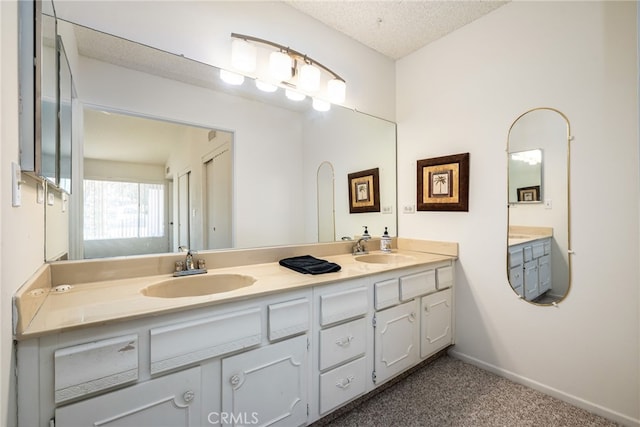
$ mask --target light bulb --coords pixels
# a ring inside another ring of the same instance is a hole
[[[329,102],[315,98],[313,98],[312,106],[316,111],[325,112],[330,110],[331,106]]]
[[[320,70],[316,67],[310,64],[306,64],[301,67],[298,82],[300,89],[306,92],[314,92],[319,89],[320,79]]]
[[[346,96],[346,83],[342,80],[337,79],[333,79],[328,82],[327,86],[329,98],[330,98],[331,102],[336,103],[344,103]]]
[[[305,99],[306,97],[305,95],[295,91],[289,90],[291,89],[286,89],[285,92],[286,97],[291,100],[296,101],[301,101]]]
[[[274,92],[276,91],[278,87],[277,86],[272,84],[266,83],[260,80],[255,80],[256,87],[260,90],[266,92]]]
[[[233,67],[241,71],[250,73],[255,71],[256,67],[257,48],[252,44],[242,39],[234,39],[232,42],[232,47],[231,62]]]
[[[289,80],[292,76],[292,58],[288,54],[279,51],[275,51],[270,54],[269,65],[270,72],[272,76],[276,79],[280,81],[285,81]]]
[[[241,85],[244,81],[244,76],[239,74],[235,73],[222,69],[220,71],[220,78],[225,82],[232,85]]]

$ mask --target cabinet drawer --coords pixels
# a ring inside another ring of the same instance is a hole
[[[138,336],[133,334],[120,337],[93,342],[56,350],[54,356],[55,402],[58,403],[106,389],[138,379]]]
[[[522,247],[518,247],[516,248],[510,248],[509,251],[509,267],[511,268],[522,265],[523,263],[523,251]]]
[[[417,297],[436,290],[436,274],[434,269],[406,276],[400,278],[400,297],[401,301],[407,301]]]
[[[272,341],[291,336],[307,331],[309,328],[309,302],[307,298],[302,298],[294,300],[275,304],[268,305],[268,339]]]
[[[525,263],[531,261],[533,258],[533,251],[532,246],[525,246],[523,249],[524,257],[524,261]]]
[[[547,255],[551,253],[551,241],[550,239],[546,239],[544,243],[544,254]]]
[[[532,252],[533,258],[538,258],[544,255],[544,242],[537,242],[539,243],[534,243],[532,246]]]
[[[354,289],[320,296],[320,322],[322,326],[327,325],[352,318],[365,315],[368,310],[367,287],[359,287]]]
[[[367,379],[365,358],[363,357],[320,375],[320,413],[323,414],[339,406],[364,393]]]
[[[453,266],[448,266],[446,267],[441,267],[436,270],[437,282],[437,289],[440,290],[449,288],[453,286]]]
[[[261,343],[261,310],[257,308],[249,309],[206,318],[189,321],[164,327],[155,328],[150,331],[150,345],[151,373],[155,374],[209,358],[221,355]]]
[[[379,310],[399,304],[400,300],[399,297],[399,279],[391,279],[376,283],[375,284],[375,309]]]
[[[363,318],[320,331],[320,356],[319,358],[320,370],[324,370],[340,363],[358,356],[365,353],[366,347],[366,320]]]

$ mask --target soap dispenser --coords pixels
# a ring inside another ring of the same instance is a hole
[[[380,250],[383,252],[391,252],[391,238],[388,233],[387,227],[385,227],[383,235],[381,236],[380,243]]]
[[[368,231],[368,226],[366,226],[366,225],[362,227],[364,227],[364,231],[361,237],[361,238],[365,240],[369,240],[371,237]]]

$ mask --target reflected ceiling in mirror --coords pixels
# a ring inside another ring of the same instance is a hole
[[[571,278],[569,202],[570,126],[568,119],[560,111],[550,108],[536,108],[523,114],[516,119],[509,130],[507,151],[508,159],[508,183],[507,274],[511,288],[521,299],[539,305],[554,305],[566,298],[570,288]]]
[[[60,22],[66,35],[71,34],[77,39],[64,45],[79,46],[74,59],[79,104],[84,106],[86,124],[95,120],[94,114],[121,113],[126,116],[149,119],[199,129],[209,136],[211,129],[228,136],[232,161],[229,204],[232,215],[229,247],[246,248],[318,242],[317,169],[324,162],[332,162],[337,184],[335,190],[335,239],[358,234],[366,224],[374,235],[380,235],[386,226],[392,236],[397,234],[395,123],[387,121],[335,105],[327,112],[313,111],[310,100],[295,102],[287,99],[281,89],[274,93],[260,92],[249,79],[241,86],[228,86],[219,79],[218,68],[67,22]],[[346,178],[349,173],[376,167],[380,169],[382,205],[389,214],[376,213],[349,215]],[[119,152],[119,161],[136,158],[160,165],[163,161],[156,158],[162,151],[159,147],[149,148],[129,139],[137,130],[133,127],[126,136],[111,135],[103,142],[85,145],[85,156],[99,157],[98,151]],[[214,230],[204,217],[203,191],[195,190],[190,193],[189,223],[186,227],[194,250],[209,249],[206,236]],[[192,181],[205,174],[204,163],[220,145],[212,143],[189,164],[167,172],[167,162],[163,165],[164,179],[173,186],[179,186],[179,177],[187,173]],[[106,150],[104,145],[115,145],[120,141],[129,148],[138,148],[138,154],[128,154],[124,149]],[[176,200],[168,200],[164,220],[170,228],[170,212],[176,212]],[[179,240],[173,232],[167,251],[174,251]],[[82,204],[82,196],[74,194],[69,203]],[[86,162],[73,176],[82,178],[87,166]],[[174,152],[185,152],[179,144],[173,147]],[[77,253],[72,245],[83,245],[72,241],[70,253]],[[81,134],[83,140],[99,138]],[[82,223],[72,217],[71,224]]]

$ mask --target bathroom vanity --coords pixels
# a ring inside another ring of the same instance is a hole
[[[344,251],[348,244],[327,244],[321,257],[342,266],[341,272],[311,276],[294,272],[273,261],[246,264],[246,260],[295,255],[309,248],[280,248],[207,254],[208,274],[181,278],[171,286],[183,286],[186,295],[195,291],[190,279],[233,286],[194,296],[153,294],[153,287],[170,280],[171,273],[147,274],[155,268],[163,271],[177,256],[144,257],[147,267],[134,275],[130,259],[91,261],[47,265],[16,294],[19,425],[24,426],[130,425],[135,426],[275,425],[290,426],[309,424],[372,390],[454,343],[453,303],[454,275],[457,245],[399,239],[392,254],[376,252],[356,257]]]
[[[533,301],[552,289],[551,255],[552,229],[544,227],[510,227],[508,241],[508,272],[510,285],[518,295],[528,301]]]

